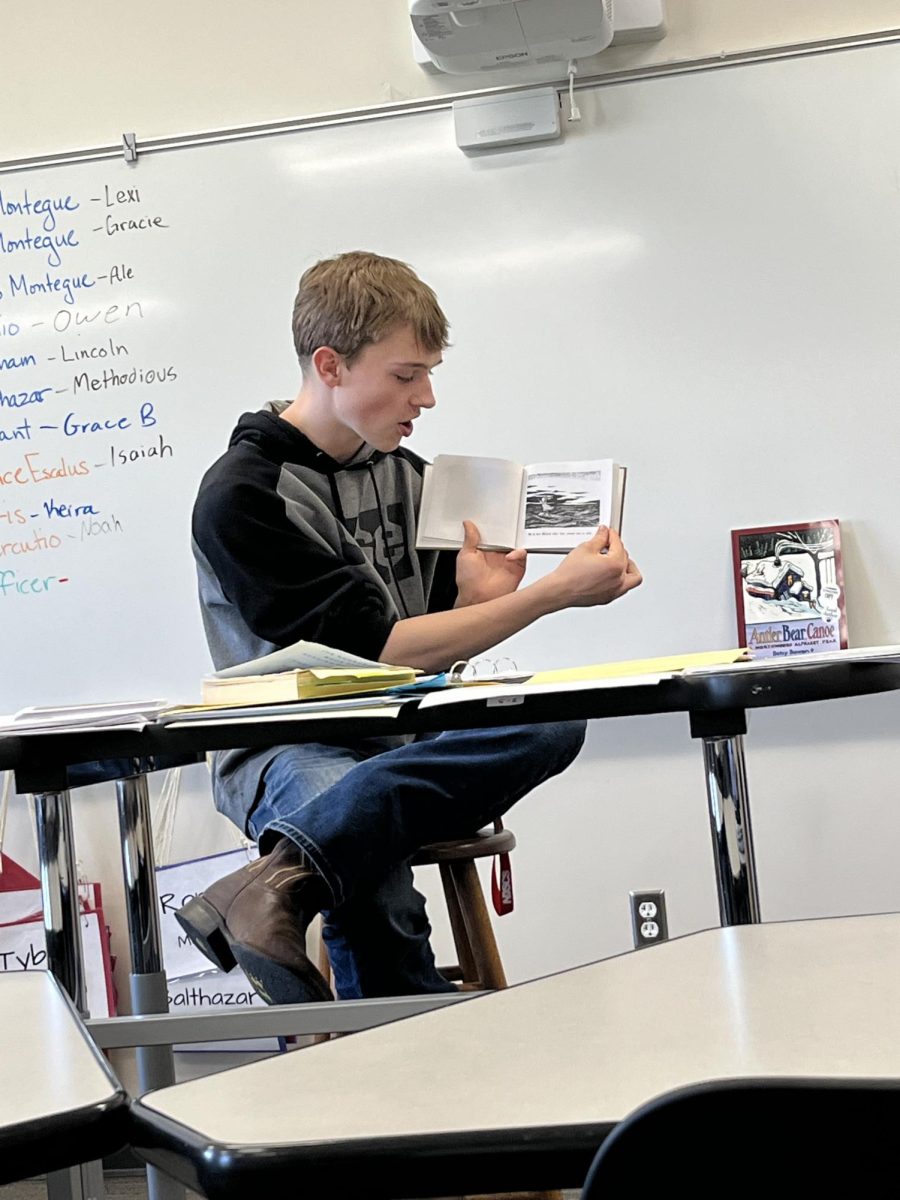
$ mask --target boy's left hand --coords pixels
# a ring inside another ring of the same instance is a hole
[[[527,553],[523,548],[509,552],[484,550],[479,549],[480,533],[474,522],[464,521],[465,536],[464,543],[457,556],[456,569],[456,580],[458,592],[456,607],[462,607],[490,600],[514,592],[518,587],[525,573]]]

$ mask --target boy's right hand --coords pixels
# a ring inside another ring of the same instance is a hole
[[[553,589],[554,607],[560,608],[593,606],[608,604],[642,583],[642,576],[636,565],[629,557],[619,536],[614,530],[601,526],[592,538],[571,550],[557,568],[544,577],[544,582]]]

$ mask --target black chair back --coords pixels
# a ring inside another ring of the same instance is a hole
[[[668,1093],[641,1107],[619,1124],[601,1146],[585,1182],[581,1200],[616,1200],[620,1197],[651,1197],[649,1189],[684,1185],[692,1197],[742,1195],[757,1188],[758,1200],[784,1196],[835,1196],[858,1197],[900,1195],[900,1081],[771,1079],[710,1083]]]

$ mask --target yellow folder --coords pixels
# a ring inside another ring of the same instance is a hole
[[[710,651],[681,655],[606,663],[538,672],[532,675],[528,683],[558,683],[582,680],[603,679],[640,675],[668,674],[693,668],[727,665],[747,658],[747,650],[742,648],[728,650]]]

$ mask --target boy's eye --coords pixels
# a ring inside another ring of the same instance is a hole
[[[410,383],[414,381],[414,376],[404,376],[397,374],[394,376],[400,381],[406,383]]]

